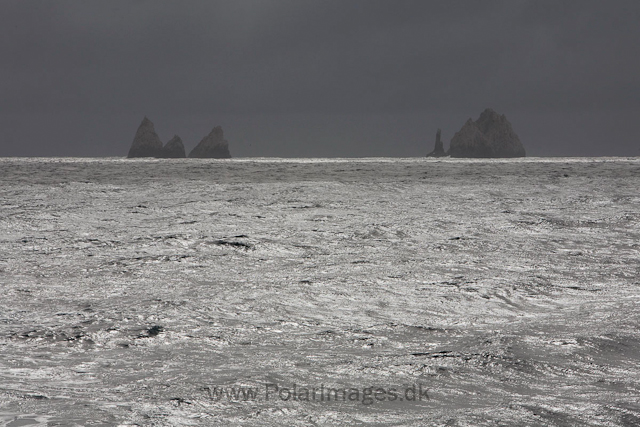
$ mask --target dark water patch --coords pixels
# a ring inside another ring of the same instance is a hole
[[[541,421],[544,425],[548,423],[553,426],[560,427],[577,427],[586,425],[584,419],[577,418],[568,414],[539,406],[527,405],[523,405],[522,407],[530,412],[535,417]]]
[[[580,337],[577,339],[578,343],[584,346],[592,348],[591,354],[600,362],[605,362],[609,364],[613,362],[621,363],[629,363],[633,360],[640,361],[640,337],[632,335],[612,334],[607,334],[596,337]]]
[[[150,337],[154,337],[164,331],[164,329],[163,327],[158,325],[154,325],[146,330],[147,336]]]
[[[20,332],[10,332],[9,339],[16,341],[36,342],[57,343],[64,343],[69,345],[74,344],[85,344],[89,345],[94,344],[93,340],[85,333],[79,325],[65,330],[57,329],[58,330],[45,328],[39,329],[33,329]]]
[[[456,357],[460,357],[460,355],[455,354],[451,351],[447,350],[442,350],[444,351],[426,352],[421,352],[411,353],[411,356],[420,357],[440,358],[445,357],[450,357],[454,358]]]
[[[216,240],[207,242],[208,243],[221,246],[227,246],[236,248],[247,249],[251,249],[254,247],[251,244],[239,241],[233,241],[227,240],[220,239]]]
[[[38,420],[31,418],[20,418],[9,422],[6,425],[6,427],[20,427],[34,425],[40,425],[40,423]]]

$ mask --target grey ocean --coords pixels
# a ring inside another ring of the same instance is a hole
[[[40,425],[256,425],[279,426],[349,425],[548,426],[640,426],[640,158],[526,158],[514,160],[352,159],[312,159],[150,160],[58,158],[3,158],[0,163],[0,419],[9,426]]]

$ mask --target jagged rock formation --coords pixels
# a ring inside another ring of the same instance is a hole
[[[161,157],[163,150],[163,145],[154,128],[154,124],[145,116],[137,130],[137,131],[127,157],[129,158],[144,157]]]
[[[180,137],[175,135],[163,148],[161,157],[166,158],[185,158],[186,154],[184,146],[182,141]]]
[[[436,135],[436,139],[435,146],[434,150],[427,155],[427,157],[442,157],[447,155],[444,149],[443,144],[441,140],[441,129],[438,129]]]
[[[227,141],[223,137],[223,129],[219,126],[215,126],[210,134],[203,138],[199,144],[189,153],[189,158],[231,158]]]
[[[486,109],[475,122],[469,119],[457,133],[452,138],[448,154],[452,157],[479,158],[499,158],[522,157],[526,155],[525,150],[518,137],[513,130],[509,122],[504,115],[500,115],[491,109]]]

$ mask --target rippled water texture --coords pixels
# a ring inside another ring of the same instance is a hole
[[[315,160],[241,159],[227,160],[0,159],[0,421],[10,425],[257,425],[640,426],[640,158],[503,160],[362,159]],[[317,388],[356,389],[359,395],[324,401],[288,396],[295,383],[297,390]],[[221,387],[256,387],[256,399],[216,398]],[[362,400],[367,388],[385,391],[371,402]],[[421,386],[426,392],[414,401],[406,390]],[[401,393],[392,400],[391,388]]]

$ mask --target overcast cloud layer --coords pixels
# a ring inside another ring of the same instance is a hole
[[[442,128],[445,145],[469,117],[476,118],[487,106],[507,115],[530,155],[640,155],[637,122],[640,116],[640,1],[601,1],[521,0],[487,1],[264,0],[194,1],[62,1],[0,0],[0,156],[125,156],[139,122],[147,115],[164,141],[179,133],[189,151],[215,124],[223,125],[233,156],[422,156],[432,149],[437,127]]]

